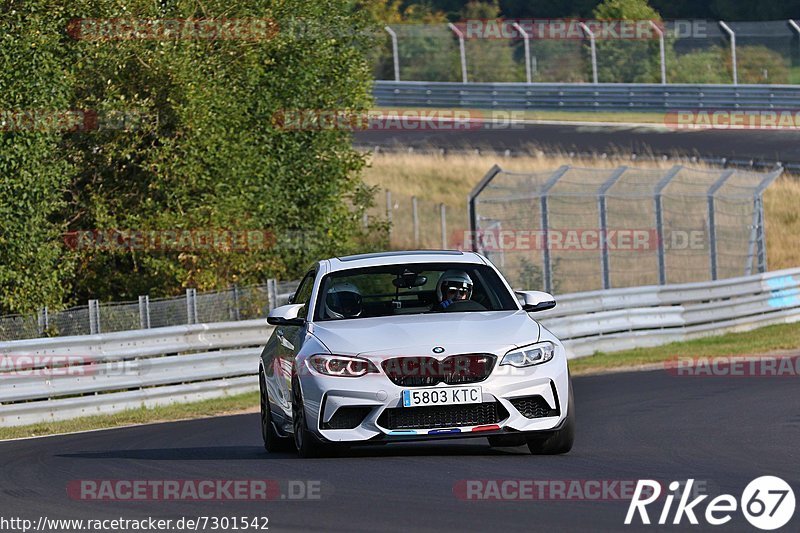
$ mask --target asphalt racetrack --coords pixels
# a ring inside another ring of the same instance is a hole
[[[615,125],[611,124],[597,125],[538,124],[524,123],[495,129],[488,126],[474,130],[454,129],[431,129],[409,130],[391,129],[362,131],[355,134],[356,142],[363,145],[398,146],[421,148],[489,148],[495,150],[525,151],[532,147],[561,152],[624,154],[681,155],[767,162],[800,163],[800,131],[750,130],[674,130],[664,127]]]
[[[268,516],[270,531],[296,530],[353,531],[640,531],[753,531],[739,510],[728,524],[713,528],[706,523],[690,528],[685,519],[681,526],[623,526],[628,500],[506,501],[468,501],[456,496],[466,480],[633,480],[651,478],[666,482],[691,478],[701,481],[709,494],[728,493],[739,499],[748,481],[763,475],[777,475],[796,488],[800,485],[800,405],[796,378],[766,378],[682,377],[661,370],[574,378],[578,421],[576,446],[565,456],[531,456],[525,448],[490,449],[485,439],[363,447],[339,457],[303,460],[290,453],[269,455],[262,449],[258,413],[0,443],[0,504],[5,516],[85,519],[202,516]],[[71,480],[245,479],[302,480],[320,482],[320,498],[315,500],[233,501],[86,501],[67,495]],[[782,530],[797,531],[800,520],[798,513]],[[657,520],[663,503],[652,503],[651,520]]]

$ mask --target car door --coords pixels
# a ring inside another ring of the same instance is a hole
[[[301,348],[306,334],[306,325],[302,326],[276,326],[276,336],[279,343],[278,352],[281,375],[280,383],[281,395],[288,406],[291,396],[291,388],[292,370],[295,359]],[[305,304],[298,317],[306,319],[316,274],[316,270],[311,270],[303,278],[294,295],[290,298],[289,302],[295,304]]]

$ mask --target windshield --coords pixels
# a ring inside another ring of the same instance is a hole
[[[516,300],[493,269],[485,265],[456,263],[428,263],[408,265],[391,265],[339,271],[328,275],[322,280],[316,310],[316,320],[335,320],[429,313],[518,310]]]

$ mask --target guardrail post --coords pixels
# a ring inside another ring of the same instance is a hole
[[[90,333],[92,335],[101,333],[100,315],[99,308],[99,300],[89,300],[88,305],[89,319]]]
[[[45,331],[49,330],[49,314],[47,306],[43,306],[39,311],[37,319],[38,328],[38,332],[39,336],[43,336]]]
[[[657,33],[659,37],[660,66],[661,72],[661,83],[666,85],[665,49],[664,32],[656,23],[649,19],[649,23],[651,26]]]
[[[460,57],[462,76],[462,83],[468,83],[466,57],[464,37],[463,33],[452,23],[448,23],[448,27],[457,35],[459,41]]]
[[[590,41],[591,61],[592,65],[593,83],[596,84],[598,83],[597,61],[596,49],[595,36],[593,32],[588,28],[584,22],[579,22],[580,26],[585,33],[589,36]]]
[[[657,249],[658,258],[659,280],[660,285],[666,285],[666,269],[663,222],[662,197],[662,192],[673,178],[680,172],[682,166],[676,165],[665,174],[658,183],[654,191],[654,196],[656,227]]]
[[[412,206],[412,224],[413,228],[414,244],[415,248],[419,248],[420,235],[419,232],[418,204],[418,200],[416,196],[412,196],[411,200]]]
[[[737,59],[736,56],[736,41],[735,32],[723,21],[718,21],[721,28],[728,34],[730,38],[731,48],[732,68],[733,80],[733,85],[738,85]]]
[[[237,283],[232,285],[233,309],[232,307],[233,314],[233,318],[236,322],[240,320],[240,297]]]
[[[548,198],[549,191],[557,182],[569,169],[570,165],[564,165],[555,171],[548,179],[542,187],[540,191],[540,219],[543,241],[543,272],[544,290],[549,293],[553,293],[553,276],[549,246],[549,237],[548,233],[549,229]]]
[[[393,60],[394,72],[394,79],[397,83],[400,81],[399,58],[398,47],[398,43],[397,36],[393,29],[388,25],[383,28],[389,33],[392,43]]]
[[[707,197],[708,220],[709,228],[709,252],[711,276],[712,280],[717,280],[718,272],[716,233],[715,208],[714,195],[735,172],[734,170],[728,170],[721,175],[708,190]]]
[[[445,250],[447,249],[447,236],[446,213],[446,206],[443,202],[440,205],[440,221],[441,235],[442,249]]]
[[[269,312],[278,307],[277,302],[278,295],[277,294],[277,281],[274,279],[267,279],[268,305]]]
[[[601,186],[598,190],[598,200],[600,229],[601,251],[601,265],[603,289],[610,289],[610,280],[608,248],[606,243],[607,229],[606,194],[609,189],[615,184],[627,169],[624,165],[615,170],[612,174]]]
[[[149,295],[140,295],[138,298],[139,305],[140,325],[140,329],[151,329],[150,312],[150,308]]]
[[[196,293],[196,289],[190,288],[186,290],[187,324],[191,325],[193,324],[197,324],[197,316]]]
[[[522,35],[524,43],[524,52],[526,72],[526,80],[528,84],[532,83],[531,61],[530,52],[530,37],[516,21],[511,25]]]

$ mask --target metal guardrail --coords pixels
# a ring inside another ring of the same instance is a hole
[[[458,107],[484,109],[525,110],[529,109],[658,111],[707,109],[712,110],[764,110],[797,109],[800,105],[800,85],[637,84],[599,83],[595,84],[541,83],[475,83],[374,81],[373,92],[378,107],[436,107],[449,108]]]
[[[626,288],[570,294],[557,297],[558,304],[555,309],[537,314],[537,319],[563,341],[574,357],[588,356],[598,351],[609,352],[639,347],[647,347],[733,331],[744,331],[767,325],[800,321],[800,268],[796,268],[743,277],[707,282]]]
[[[263,319],[245,321],[179,326],[96,335],[0,342],[0,426],[12,426],[116,412],[134,408],[194,401],[257,390],[258,356],[272,329]],[[800,321],[800,268],[745,277],[690,284],[640,287],[570,294],[558,297],[558,306],[553,310],[535,316],[564,341],[571,357],[587,356],[596,351],[611,351],[659,344],[732,331],[743,331],[770,324]],[[30,359],[23,372],[5,362],[9,359]]]

